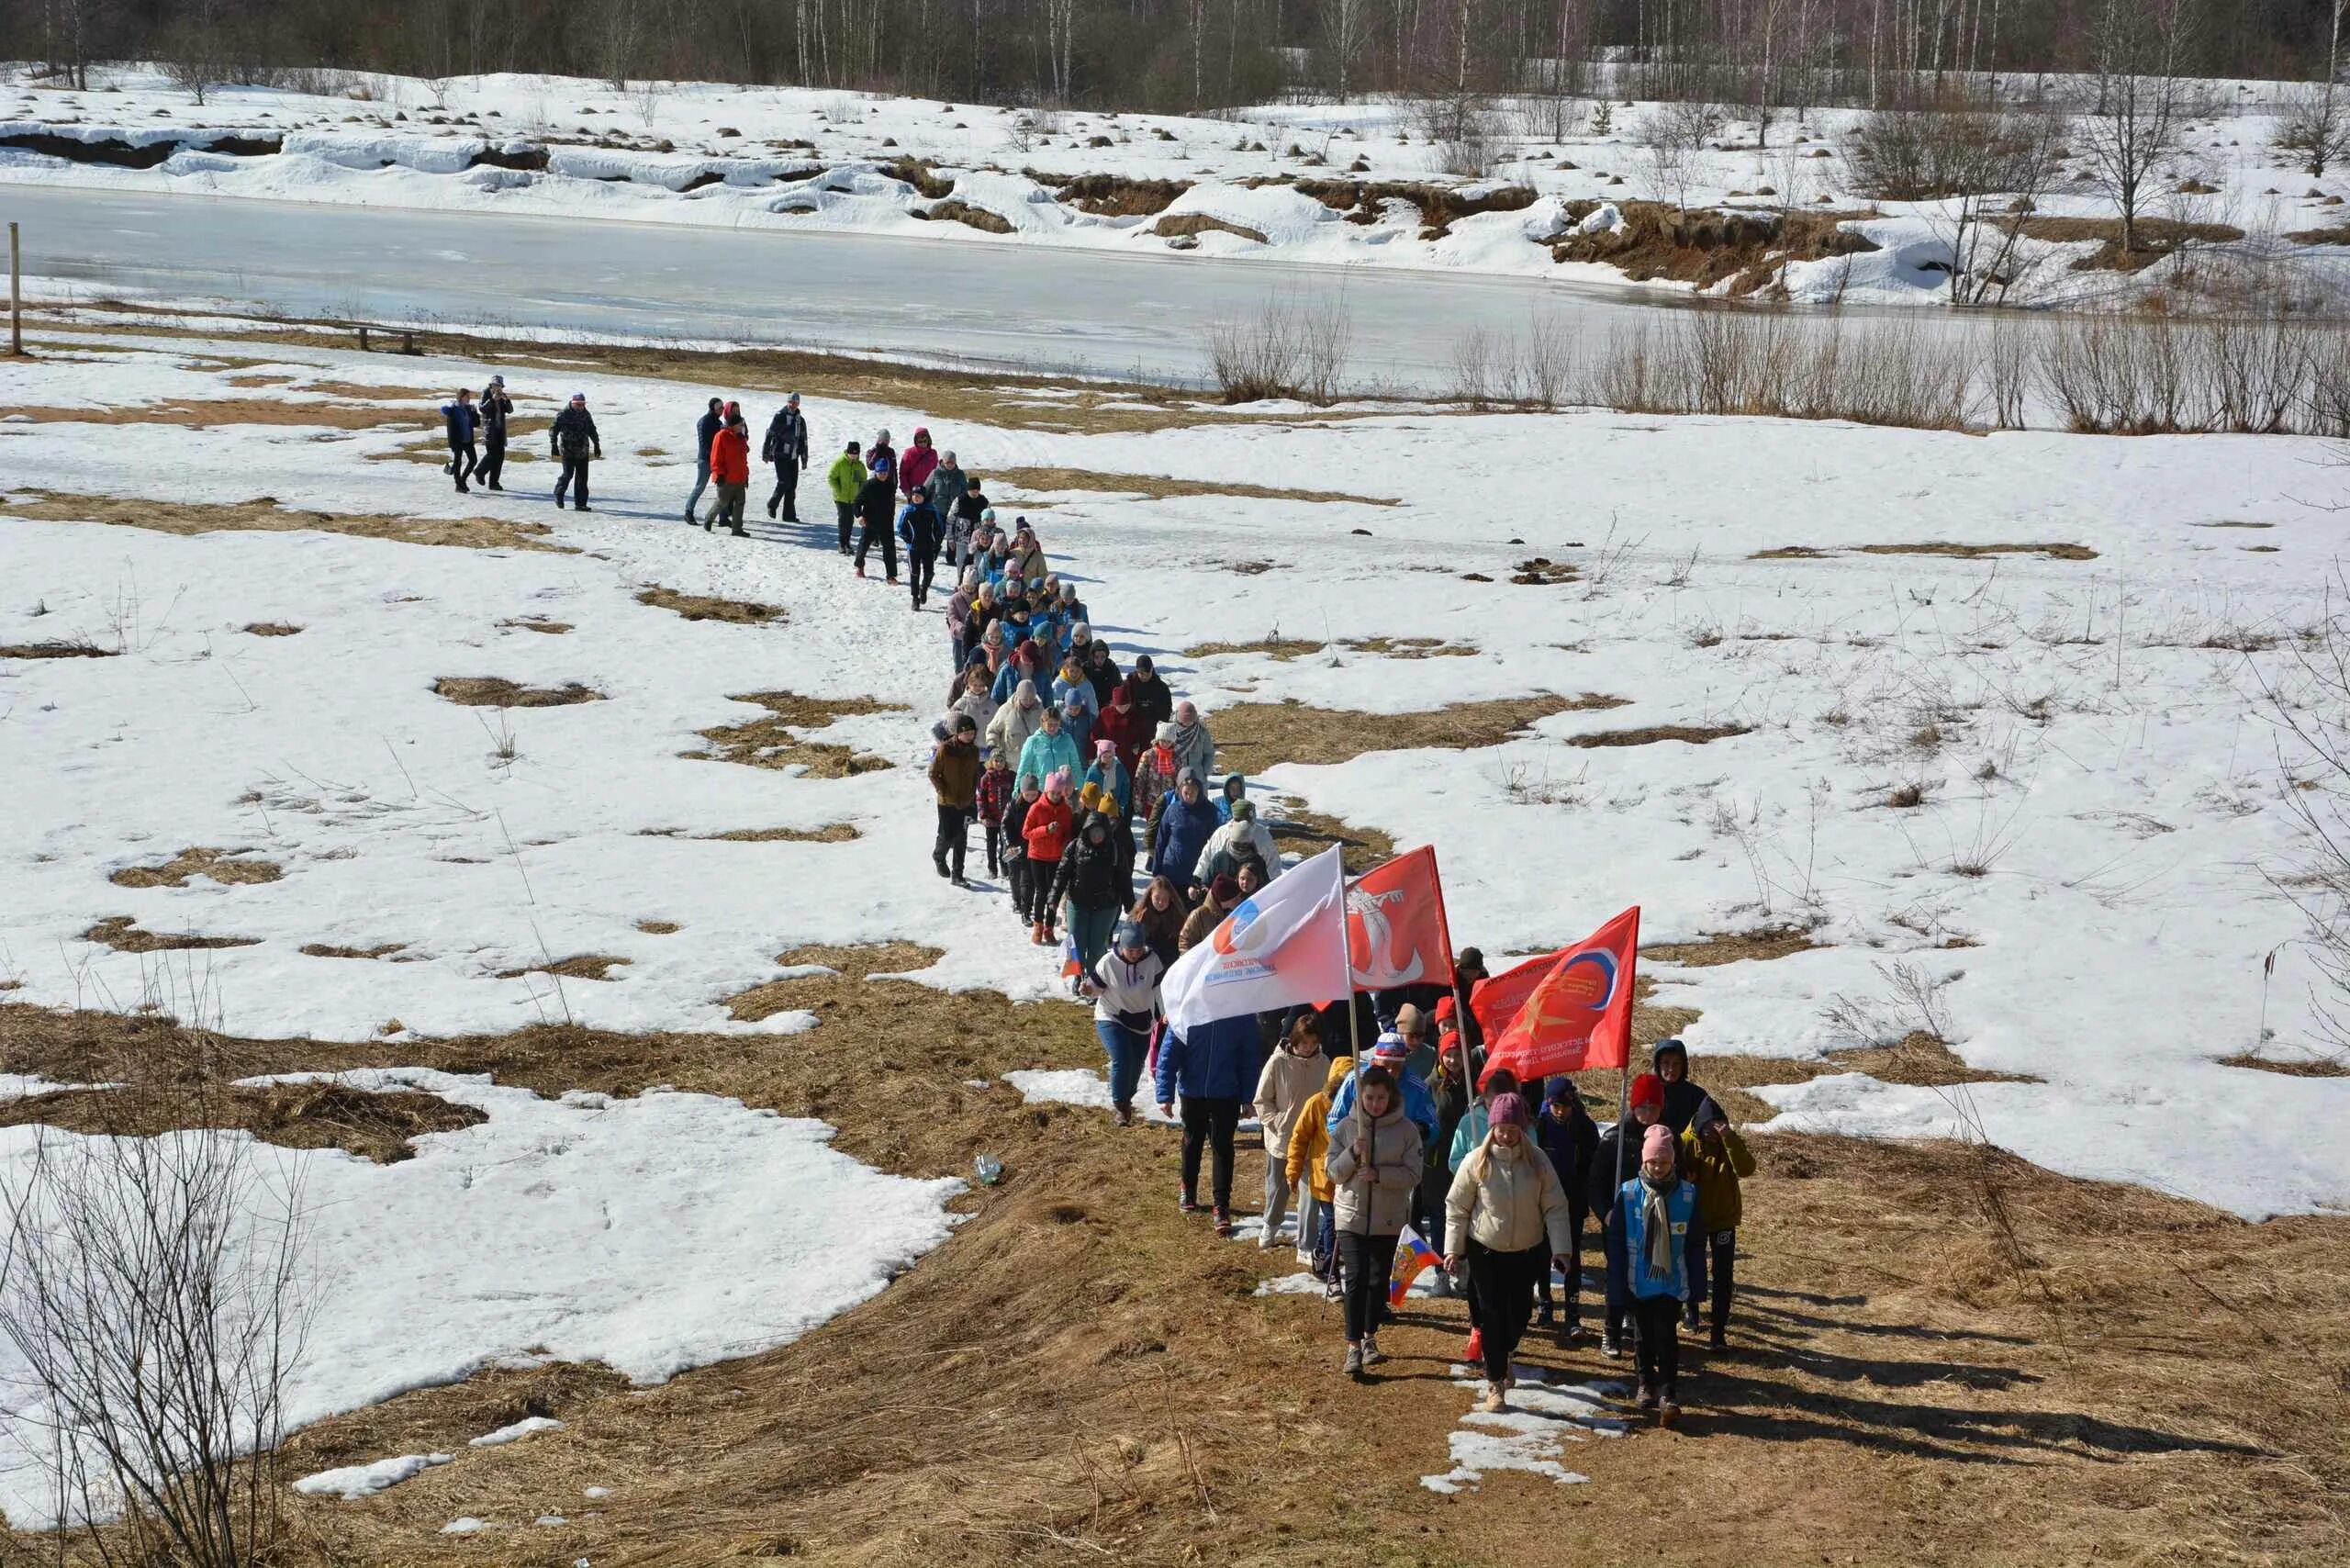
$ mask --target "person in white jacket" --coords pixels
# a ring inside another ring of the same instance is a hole
[[[1204,843],[1201,853],[1199,876],[1207,879],[1220,873],[1237,876],[1240,863],[1253,857],[1262,865],[1264,879],[1269,881],[1282,869],[1280,856],[1269,829],[1256,819],[1253,802],[1243,800],[1233,804],[1231,820],[1215,829]]]
[[[1494,1095],[1489,1109],[1489,1132],[1460,1163],[1447,1197],[1447,1268],[1458,1271],[1465,1263],[1478,1306],[1485,1386],[1479,1408],[1488,1414],[1502,1411],[1513,1380],[1511,1359],[1532,1315],[1534,1286],[1555,1257],[1570,1253],[1572,1213],[1561,1178],[1528,1132],[1529,1114],[1524,1098],[1513,1091]]]
[[[1267,1058],[1253,1097],[1268,1156],[1260,1249],[1270,1250],[1278,1244],[1278,1232],[1291,1195],[1285,1166],[1291,1136],[1304,1104],[1323,1091],[1328,1067],[1320,1047],[1315,1014],[1299,1011],[1281,1048]],[[1301,1255],[1313,1236],[1315,1205],[1309,1190],[1298,1195],[1298,1236]]]
[[[1092,969],[1096,987],[1095,1028],[1109,1058],[1111,1096],[1117,1125],[1131,1126],[1133,1119],[1133,1100],[1147,1053],[1150,1030],[1156,1015],[1158,991],[1164,967],[1138,924],[1123,920],[1113,933],[1112,945]]]
[[[1028,738],[1041,728],[1044,706],[1032,680],[1023,679],[1017,684],[1013,697],[997,710],[984,731],[987,744],[1015,765]]]

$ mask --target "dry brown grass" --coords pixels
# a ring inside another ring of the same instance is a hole
[[[1809,927],[1781,925],[1741,932],[1709,933],[1700,941],[1649,945],[1639,948],[1640,957],[1688,967],[1711,967],[1740,961],[1766,961],[1795,955],[1821,946],[1811,939]]]
[[[1188,213],[1183,215],[1161,216],[1152,227],[1149,232],[1163,238],[1187,238],[1212,231],[1229,233],[1260,244],[1267,243],[1267,238],[1262,232],[1248,227],[1229,222],[1203,213]]]
[[[185,535],[228,531],[283,532],[315,531],[419,544],[481,549],[509,549],[575,553],[571,547],[547,542],[548,528],[537,523],[488,518],[426,519],[386,514],[330,512],[284,508],[269,496],[229,504],[135,499],[33,489],[0,494],[0,515],[41,521],[83,521]]]
[[[763,624],[783,620],[787,612],[781,608],[758,602],[688,594],[657,585],[644,589],[636,595],[637,603],[670,610],[690,622],[711,621],[740,624]]]
[[[697,732],[711,745],[707,752],[680,754],[697,759],[721,760],[769,768],[803,767],[812,778],[839,778],[890,767],[888,759],[855,752],[847,746],[802,739],[797,732],[822,728],[844,717],[904,711],[903,707],[867,698],[819,699],[782,690],[734,696],[729,700],[756,705],[768,711],[766,717]]]
[[[683,929],[682,925],[674,922],[654,919],[641,919],[635,923],[636,929],[646,934],[656,935],[668,935],[675,934]]]
[[[1874,251],[1878,247],[1861,234],[1842,230],[1841,223],[1877,216],[1874,211],[1848,209],[1793,213],[1683,211],[1669,204],[1628,200],[1616,204],[1626,223],[1620,232],[1566,236],[1551,245],[1554,261],[1595,263],[1617,267],[1634,283],[1662,277],[1708,287],[1732,277],[1731,294],[1743,296],[1774,280],[1782,256],[1807,261]],[[1567,204],[1567,217],[1579,221],[1601,204],[1588,200]]]
[[[576,705],[602,700],[602,694],[576,681],[560,687],[526,687],[503,678],[481,677],[443,678],[437,678],[431,689],[436,695],[459,705],[504,708],[538,708]]]
[[[543,634],[565,634],[575,629],[572,623],[539,618],[526,618],[503,620],[497,623],[502,629],[521,629]]]
[[[286,637],[299,634],[304,629],[300,626],[283,622],[253,622],[243,626],[242,631],[249,634],[265,637]]]
[[[606,982],[615,981],[619,978],[610,972],[614,966],[628,966],[632,961],[626,958],[603,955],[584,954],[570,956],[561,959],[498,971],[495,977],[501,980],[519,979],[528,975],[543,974],[564,978]]]
[[[218,949],[259,945],[259,939],[149,932],[138,926],[134,916],[115,916],[102,920],[83,934],[83,939],[106,946],[121,952],[139,954],[166,951]]]
[[[834,844],[855,841],[862,835],[854,823],[843,822],[829,823],[814,829],[787,827],[746,828],[696,835],[704,841],[754,843],[776,842]]]
[[[2338,1058],[2277,1059],[2259,1057],[2247,1051],[2219,1058],[2220,1064],[2294,1077],[2315,1078],[2350,1077],[2350,1064]]]
[[[1368,638],[1341,640],[1341,645],[1357,652],[1401,659],[1414,660],[1435,657],[1472,656],[1479,651],[1475,646],[1427,637],[1400,637],[1375,636]]]
[[[28,1099],[0,1101],[0,1127],[36,1124],[92,1135],[148,1137],[196,1125],[242,1129],[263,1142],[291,1148],[336,1148],[383,1165],[410,1158],[412,1138],[431,1133],[461,1129],[487,1119],[481,1112],[432,1095],[411,1092],[373,1092],[333,1083],[302,1083],[245,1088],[214,1085],[198,1103],[204,1114],[192,1119],[189,1100],[139,1085],[119,1089],[77,1090]]]
[[[132,888],[185,887],[190,876],[201,876],[221,885],[252,885],[274,882],[283,878],[282,868],[264,860],[229,857],[234,852],[205,847],[189,847],[159,866],[126,868],[112,873],[108,879],[116,885]]]
[[[32,660],[54,660],[118,656],[120,650],[104,648],[86,641],[60,639],[29,644],[0,644],[0,658]]]
[[[1442,710],[1393,714],[1326,709],[1295,702],[1238,704],[1206,716],[1224,766],[1257,773],[1279,761],[1321,765],[1342,763],[1371,751],[1438,747],[1472,749],[1495,745],[1540,720],[1560,712],[1601,710],[1623,705],[1625,700],[1589,692],[1574,698],[1548,692],[1535,696],[1450,704]]]
[[[384,959],[405,950],[407,943],[387,943],[366,948],[311,942],[297,948],[301,954],[311,957],[358,959]]]
[[[2121,227],[2119,219],[2035,216],[2017,219],[2025,237],[2049,242],[2102,241],[2098,251],[2071,263],[2073,270],[2139,271],[2169,255],[2185,243],[2224,243],[2244,239],[2244,231],[2235,226],[2215,223],[2186,223],[2164,218],[2139,217],[2135,223],[2136,249],[2124,252],[2121,243]]]
[[[1669,742],[1701,745],[1750,733],[1751,726],[1738,724],[1706,726],[1666,724],[1629,730],[1578,734],[1568,738],[1568,745],[1587,749],[1631,746]]]
[[[1196,658],[1233,655],[1265,655],[1280,662],[1289,662],[1321,652],[1327,644],[1317,641],[1282,638],[1277,634],[1248,642],[1217,641],[1200,644],[1183,650],[1184,657]]]
[[[317,427],[358,431],[411,422],[414,409],[338,402],[301,402],[265,398],[219,398],[143,406],[53,407],[8,406],[6,413],[38,423],[58,422],[110,425],[174,425],[197,430],[228,426]]]
[[[1285,803],[1266,812],[1266,823],[1278,849],[1309,856],[1319,853],[1335,844],[1341,846],[1341,862],[1348,875],[1359,875],[1394,855],[1395,846],[1391,836],[1377,827],[1351,825],[1336,817]]]
[[[986,471],[985,478],[1020,490],[1040,492],[1084,491],[1160,499],[1180,497],[1209,497],[1348,503],[1384,507],[1401,505],[1399,498],[1369,497],[1342,491],[1274,487],[1237,481],[1207,481],[1061,467],[1013,467]]]
[[[2098,553],[2087,546],[2070,543],[1962,543],[1944,542],[1919,543],[1874,543],[1856,546],[1858,554],[1891,555],[1922,555],[1971,558],[2016,554],[2037,554],[2049,559],[2074,561],[2098,559]]]

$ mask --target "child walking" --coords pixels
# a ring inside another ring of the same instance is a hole
[[[1270,1250],[1277,1244],[1279,1229],[1293,1189],[1288,1172],[1288,1150],[1298,1116],[1321,1089],[1326,1073],[1315,1015],[1301,1012],[1294,1017],[1281,1047],[1268,1058],[1256,1085],[1254,1105],[1259,1118],[1267,1158],[1260,1249]],[[1302,1252],[1308,1241],[1312,1203],[1302,1197],[1299,1203],[1299,1246]]]
[[[1330,1058],[1321,1091],[1302,1105],[1291,1131],[1284,1169],[1289,1187],[1302,1194],[1297,1258],[1337,1294],[1338,1289],[1333,1269],[1335,1244],[1332,1210],[1335,1190],[1326,1167],[1328,1106],[1353,1070],[1354,1058],[1346,1054]]]
[[[1569,1210],[1568,1247],[1558,1256],[1562,1275],[1565,1313],[1561,1342],[1571,1342],[1580,1335],[1581,1242],[1589,1206],[1583,1174],[1589,1170],[1599,1141],[1599,1128],[1582,1103],[1571,1079],[1563,1074],[1551,1078],[1535,1131],[1536,1139],[1565,1186]],[[1549,1269],[1540,1277],[1537,1326],[1548,1329],[1554,1325],[1554,1308]]]
[[[987,868],[991,879],[1002,876],[1003,831],[1006,815],[1014,796],[1014,778],[1002,754],[990,746],[984,754],[985,764],[977,789],[978,812],[983,827]]]
[[[1687,1256],[1695,1220],[1695,1188],[1678,1175],[1676,1141],[1670,1128],[1657,1124],[1647,1128],[1641,1147],[1640,1173],[1619,1187],[1606,1229],[1610,1307],[1620,1301],[1632,1319],[1639,1381],[1637,1402],[1640,1410],[1656,1412],[1661,1426],[1673,1426],[1681,1413],[1677,1400],[1678,1336],[1683,1304],[1690,1294]]]
[[[1694,1331],[1697,1327],[1697,1302],[1707,1295],[1710,1275],[1710,1350],[1727,1350],[1727,1328],[1733,1292],[1737,1228],[1742,1217],[1741,1178],[1753,1175],[1756,1166],[1750,1150],[1716,1102],[1709,1095],[1701,1102],[1682,1138],[1683,1159],[1696,1190],[1700,1238],[1690,1249],[1694,1272],[1684,1321]]]
[[[1380,1312],[1386,1305],[1396,1246],[1422,1172],[1422,1131],[1404,1113],[1393,1074],[1382,1065],[1362,1072],[1356,1105],[1331,1133],[1326,1166],[1334,1185],[1335,1226],[1345,1288],[1346,1374],[1359,1379],[1387,1359],[1375,1338]]]

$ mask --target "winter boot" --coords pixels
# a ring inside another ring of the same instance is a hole
[[[1681,1407],[1674,1397],[1668,1394],[1660,1399],[1657,1408],[1659,1428],[1670,1428],[1676,1424],[1681,1415]]]
[[[1477,1410],[1486,1414],[1499,1414],[1506,1409],[1505,1394],[1503,1387],[1499,1384],[1489,1382],[1483,1384],[1483,1391],[1477,1404]]]
[[[736,527],[730,529],[730,532],[733,537],[744,538],[748,537],[747,532],[744,529]]]
[[[1541,1329],[1551,1329],[1555,1324],[1555,1308],[1551,1304],[1544,1303],[1538,1307],[1535,1327]]]
[[[1186,1215],[1195,1215],[1202,1212],[1202,1206],[1196,1200],[1194,1194],[1189,1192],[1179,1192],[1179,1212]]]
[[[1032,945],[1042,946],[1048,945],[1049,940],[1045,924],[1040,921],[1031,921],[1031,935]]]
[[[950,874],[946,868],[946,851],[940,849],[934,849],[930,852],[930,863],[938,868],[938,874],[943,877]]]
[[[1214,1233],[1220,1239],[1228,1239],[1232,1238],[1235,1228],[1230,1211],[1226,1208],[1219,1206],[1214,1210]]]
[[[867,577],[863,562],[857,562],[855,567],[855,576],[861,580]]]
[[[1482,1329],[1472,1328],[1466,1342],[1460,1358],[1464,1362],[1473,1365],[1481,1363],[1483,1349]]]
[[[1342,1374],[1360,1380],[1364,1371],[1363,1357],[1360,1346],[1348,1344],[1342,1366]]]
[[[1708,1340],[1708,1350],[1716,1351],[1725,1351],[1729,1350],[1729,1343],[1725,1328],[1718,1327],[1711,1331]]]
[[[1600,1348],[1602,1355],[1609,1359],[1620,1359],[1623,1352],[1622,1344],[1618,1337],[1603,1331]]]

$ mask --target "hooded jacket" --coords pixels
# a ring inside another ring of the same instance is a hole
[[[1305,1101],[1295,1115],[1285,1154],[1285,1175],[1293,1192],[1304,1178],[1310,1194],[1322,1203],[1331,1202],[1334,1189],[1325,1159],[1330,1144],[1327,1116],[1330,1102],[1352,1071],[1353,1057],[1342,1056],[1329,1059],[1321,1092]]]
[[[1122,909],[1131,885],[1122,876],[1122,859],[1115,838],[1116,823],[1096,813],[1088,816],[1061,860],[1049,894],[1054,904],[1066,898],[1080,908],[1096,910],[1107,908]],[[1104,828],[1101,842],[1094,842],[1091,830],[1099,824]]]
[[[1594,1148],[1586,1182],[1590,1212],[1605,1216],[1622,1182],[1638,1176],[1640,1162],[1638,1145],[1645,1137],[1647,1127],[1633,1117],[1629,1122],[1634,1140],[1632,1148],[1621,1151],[1619,1167],[1619,1137],[1623,1124],[1611,1126],[1600,1133]],[[1676,1143],[1676,1167],[1681,1168],[1679,1147]],[[1686,1176],[1685,1168],[1679,1172]]]
[[[1097,1022],[1113,1023],[1138,1032],[1149,1029],[1155,1014],[1158,987],[1165,967],[1156,953],[1147,950],[1139,962],[1129,964],[1114,946],[1099,958],[1092,973],[1097,984],[1095,1017]]]
[[[1113,688],[1101,711],[1095,732],[1098,738],[1109,740],[1117,750],[1121,763],[1130,775],[1137,770],[1140,753],[1150,734],[1139,711],[1128,701],[1122,706],[1119,698],[1131,695],[1122,688]]]
[[[1023,707],[1016,689],[1011,700],[1002,702],[997,709],[985,732],[988,742],[1012,767],[1015,777],[1023,770],[1019,765],[1028,739],[1041,730],[1043,711],[1041,701],[1031,707]],[[1034,699],[1032,687],[1027,694]],[[1044,778],[1038,775],[1039,785]]]
[[[475,440],[479,421],[478,411],[473,405],[460,401],[453,401],[442,406],[440,410],[444,420],[446,438],[453,446],[471,445]]]
[[[860,456],[844,452],[834,459],[826,473],[826,482],[831,498],[837,505],[851,505],[856,503],[867,478],[867,470]]]
[[[1696,1129],[1720,1115],[1719,1108],[1707,1096],[1694,1115],[1690,1127],[1681,1135],[1681,1165],[1696,1189],[1700,1226],[1706,1234],[1736,1229],[1742,1219],[1742,1178],[1753,1175],[1757,1165],[1740,1134],[1725,1121],[1718,1144],[1709,1147]]]
[[[711,478],[720,485],[747,485],[749,480],[748,441],[746,427],[739,420],[723,425],[711,440],[708,449]]]
[[[1599,1139],[1598,1126],[1576,1097],[1562,1101],[1549,1101],[1530,1129],[1564,1185],[1578,1231],[1590,1205],[1586,1180]],[[1552,1108],[1562,1104],[1569,1109],[1566,1117],[1552,1115]]]
[[[1669,1038],[1658,1043],[1652,1050],[1651,1070],[1662,1079],[1659,1065],[1667,1055],[1678,1056],[1681,1063],[1682,1076],[1679,1081],[1666,1081],[1665,1101],[1661,1121],[1677,1137],[1686,1131],[1700,1104],[1707,1097],[1703,1090],[1689,1081],[1687,1048],[1677,1039]]]
[[[1370,1121],[1352,1111],[1330,1127],[1326,1167],[1334,1186],[1333,1207],[1336,1230],[1368,1237],[1398,1235],[1408,1221],[1422,1167],[1422,1131],[1396,1101],[1384,1115]],[[1354,1145],[1365,1142],[1368,1159],[1358,1161]]]
[[[1155,669],[1147,676],[1138,671],[1129,673],[1123,682],[1133,694],[1136,705],[1143,712],[1147,734],[1155,734],[1157,725],[1171,721],[1174,700],[1170,689]]]
[[[1071,786],[1075,788],[1082,765],[1074,741],[1065,729],[1058,734],[1048,734],[1039,727],[1023,745],[1014,771],[1021,774],[1034,774],[1042,783],[1059,768],[1066,767],[1069,772]]]
[[[1328,1059],[1316,1051],[1312,1057],[1301,1057],[1283,1047],[1273,1049],[1268,1056],[1257,1083],[1253,1104],[1262,1126],[1264,1144],[1270,1159],[1284,1159],[1304,1106],[1324,1087]]]
[[[1170,1025],[1163,1033],[1155,1076],[1157,1098],[1163,1104],[1174,1103],[1179,1092],[1184,1098],[1245,1101],[1252,1092],[1259,1074],[1260,1039],[1253,1014],[1201,1023],[1180,1030]]]
[[[1027,859],[1040,867],[1048,866],[1056,868],[1069,841],[1073,814],[1067,797],[1057,799],[1047,792],[1030,804],[1021,825]]]
[[[1152,868],[1183,885],[1192,882],[1203,851],[1216,826],[1213,806],[1203,796],[1195,803],[1186,803],[1179,794],[1167,797],[1152,843]]]
[[[1571,1250],[1570,1207],[1565,1191],[1550,1159],[1528,1136],[1508,1151],[1488,1137],[1461,1162],[1452,1181],[1446,1202],[1447,1248],[1465,1252],[1453,1239],[1465,1237],[1494,1251],[1516,1252],[1545,1246],[1551,1254],[1565,1254]]]
[[[937,468],[940,459],[938,449],[934,445],[927,446],[917,443],[909,446],[897,465],[897,476],[901,491],[909,495],[916,486],[926,486]]]
[[[1210,834],[1202,850],[1203,858],[1212,863],[1218,855],[1229,855],[1235,863],[1252,857],[1262,864],[1267,880],[1279,875],[1282,863],[1270,834],[1260,822],[1225,822]]]

